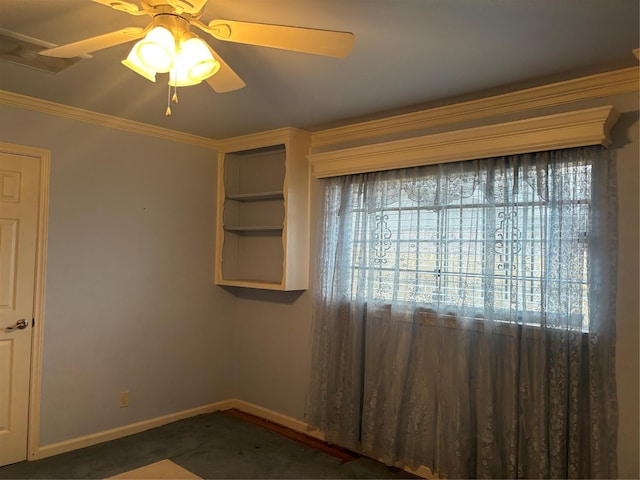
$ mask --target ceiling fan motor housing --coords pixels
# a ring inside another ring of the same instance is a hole
[[[190,28],[190,19],[188,14],[184,15],[180,15],[172,13],[160,13],[154,16],[153,23],[155,27],[159,26],[163,27],[171,32],[176,40],[179,40]]]
[[[175,13],[181,14],[182,13],[187,13],[193,15],[201,14],[207,1],[208,0],[141,0],[142,7],[146,9],[155,9],[159,7],[171,7]]]

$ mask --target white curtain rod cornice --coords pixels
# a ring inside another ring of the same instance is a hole
[[[365,142],[372,143],[377,138],[446,125],[454,125],[464,122],[487,119],[501,115],[515,114],[545,108],[571,104],[580,101],[596,99],[638,91],[639,71],[637,66],[552,83],[468,101],[459,102],[413,112],[327,129],[313,133],[312,142],[312,151],[329,150],[332,146],[354,142]]]
[[[610,130],[620,116],[612,106],[598,107],[545,116],[399,140],[308,155],[314,177],[319,178],[401,168],[514,154],[600,144],[606,146],[610,144]]]

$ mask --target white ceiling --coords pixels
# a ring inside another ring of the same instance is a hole
[[[222,138],[286,126],[315,130],[417,109],[455,99],[467,98],[639,64],[631,51],[639,46],[639,0],[210,0],[202,19],[206,23],[215,18],[348,31],[355,35],[354,49],[347,58],[339,59],[218,41],[198,31],[248,85],[235,92],[217,94],[206,84],[179,89],[179,104],[173,107],[173,116],[165,117],[168,88],[163,74],[155,85],[119,64],[131,47],[131,43],[102,50],[56,74],[0,61],[0,89],[211,138]],[[0,0],[0,28],[55,44],[64,44],[129,26],[146,26],[150,17],[134,17],[88,0]]]

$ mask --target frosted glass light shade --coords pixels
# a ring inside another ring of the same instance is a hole
[[[206,43],[193,34],[189,34],[181,42],[175,58],[174,68],[170,72],[169,85],[178,87],[195,85],[216,73],[220,67],[220,63],[214,59]]]
[[[121,63],[142,76],[153,82],[157,81],[155,77],[156,72],[150,69],[141,62],[140,61],[136,54],[136,45],[130,52],[127,58],[121,62]]]
[[[140,63],[150,70],[160,73],[169,72],[174,64],[175,41],[171,32],[164,27],[158,26],[152,29],[147,35],[134,46],[135,53]]]
[[[201,81],[215,74],[220,69],[220,63],[215,60],[212,55],[210,50],[205,42],[201,38],[193,37],[181,43],[181,53],[180,55],[181,63],[186,69],[187,73],[187,77],[193,81]]]
[[[217,72],[220,68],[220,63],[214,58],[208,45],[194,34],[187,31],[181,37],[180,42],[176,45],[173,34],[166,27],[156,26],[145,37],[134,45],[127,58],[121,62],[129,68],[148,79],[155,82],[157,73],[169,72],[169,85],[177,87],[196,85]]]
[[[183,68],[179,68],[179,62],[178,66],[174,67],[169,73],[169,82],[168,82],[170,86],[178,87],[191,86],[201,83],[201,80],[194,80],[190,79],[187,75],[187,71]]]

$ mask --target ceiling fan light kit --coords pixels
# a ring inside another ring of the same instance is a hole
[[[243,88],[246,84],[213,49],[209,44],[190,31],[192,25],[218,40],[254,45],[339,58],[344,57],[352,50],[354,40],[353,33],[346,32],[225,20],[213,20],[207,24],[200,21],[208,0],[139,0],[139,5],[123,0],[92,0],[95,2],[134,16],[149,15],[154,19],[146,28],[130,27],[76,42],[39,51],[41,55],[60,58],[72,58],[138,39],[122,64],[150,81],[155,82],[157,73],[169,73],[168,87],[179,87],[196,85],[205,80],[217,92],[228,92]]]
[[[220,69],[220,63],[216,61],[206,43],[189,30],[189,22],[183,17],[171,14],[159,14],[154,19],[154,26],[145,36],[134,45],[126,59],[121,62],[130,69],[151,81],[155,82],[157,73],[169,73],[169,85],[175,87],[196,85],[215,74]]]

